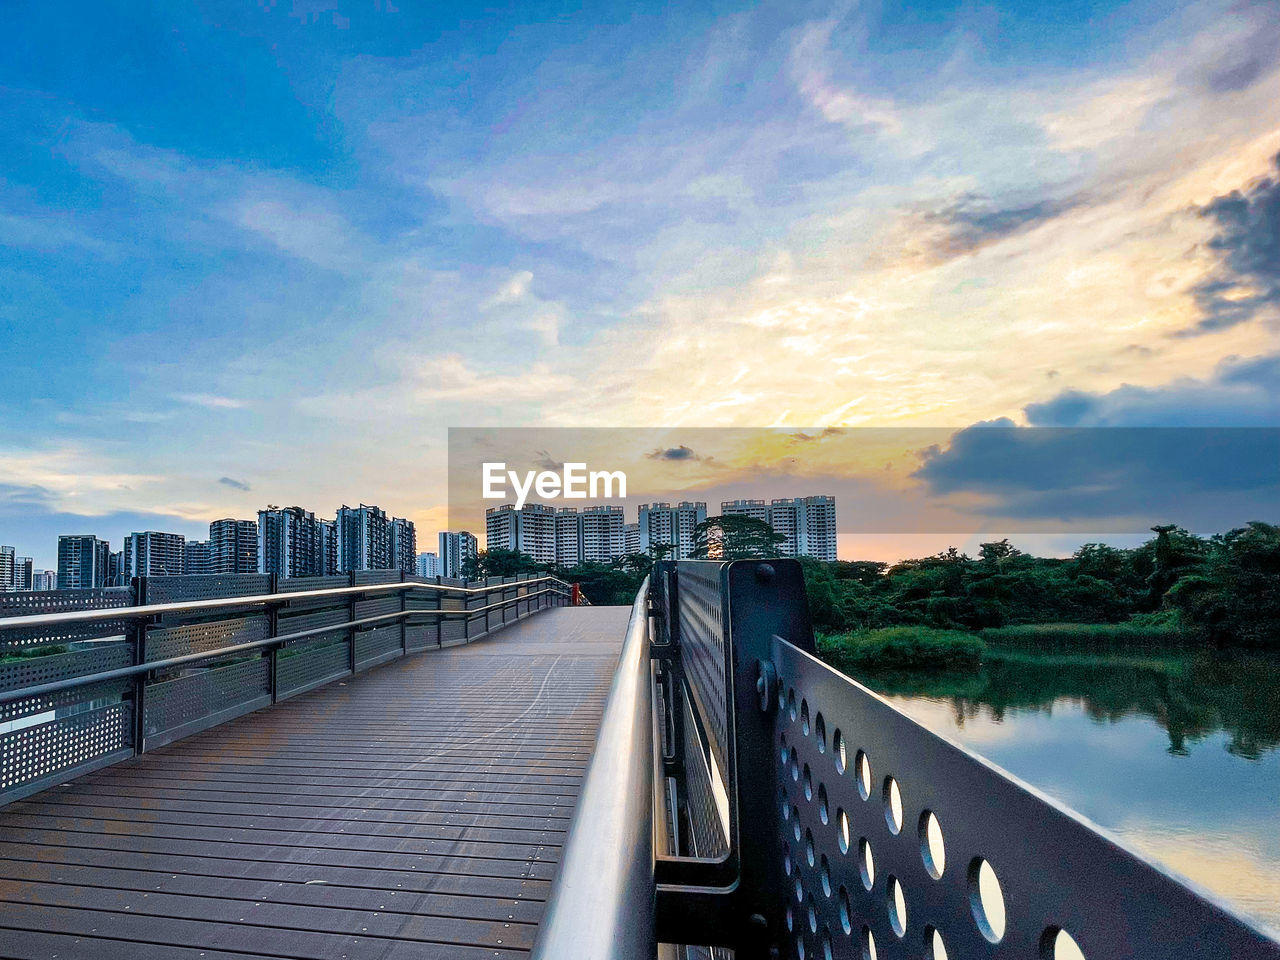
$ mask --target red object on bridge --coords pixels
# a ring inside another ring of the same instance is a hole
[[[576,606],[581,604],[581,598],[580,583],[572,583],[572,605]]]

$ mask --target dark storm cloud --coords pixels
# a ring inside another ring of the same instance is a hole
[[[946,449],[930,449],[916,474],[935,495],[977,494],[985,499],[978,514],[1022,520],[1091,521],[1140,516],[1146,522],[1174,521],[1197,530],[1217,530],[1253,519],[1272,519],[1280,499],[1280,428],[1099,428],[1015,427],[1009,420],[972,425],[953,435]]]
[[[1220,256],[1220,262],[1213,274],[1192,290],[1203,317],[1197,324],[1181,332],[1179,336],[1194,336],[1227,328],[1251,320],[1266,306],[1280,306],[1280,177],[1270,176],[1259,180],[1243,191],[1238,190],[1216,198],[1196,211],[1202,217],[1213,222],[1218,231],[1206,246]],[[1274,160],[1280,171],[1279,154]]]
[[[252,488],[249,483],[241,480],[234,479],[230,477],[223,476],[217,481],[221,484],[242,491],[248,491]]]
[[[1211,376],[1205,379],[1182,378],[1157,387],[1122,386],[1109,392],[1098,394],[1068,389],[1046,402],[1027,405],[1024,412],[1032,426],[1063,427],[1172,426],[1280,426],[1280,354],[1243,358],[1229,358],[1220,363]]]

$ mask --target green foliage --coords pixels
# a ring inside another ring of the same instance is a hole
[[[1185,636],[1178,616],[1171,611],[1164,614],[1138,615],[1123,623],[1052,623],[1020,625],[983,629],[979,634],[989,645],[1001,647],[1027,647],[1039,650],[1069,648],[1096,649],[1100,648],[1129,647],[1140,648],[1177,646]]]
[[[821,657],[842,671],[864,669],[933,669],[977,666],[983,656],[986,646],[979,637],[969,632],[916,627],[894,627],[818,637],[818,650]]]
[[[525,573],[542,571],[548,568],[522,552],[504,549],[493,549],[480,552],[473,557],[469,556],[464,560],[461,570],[462,577],[469,580],[482,579],[490,577],[507,577]]]
[[[1148,646],[1187,643],[1280,647],[1280,527],[1253,522],[1246,527],[1205,539],[1173,525],[1154,528],[1155,536],[1134,550],[1094,543],[1084,544],[1071,558],[1040,558],[1023,553],[1006,540],[981,544],[975,559],[952,548],[932,556],[904,561],[887,568],[882,564],[819,561],[802,557],[812,620],[817,630],[834,633],[902,626],[985,632],[1035,625],[1037,630],[1001,634],[1006,638],[1028,637],[1039,631],[1041,642],[1095,644]]]
[[[49,644],[39,646],[23,648],[17,647],[0,648],[0,663],[18,662],[25,660],[66,653],[70,648],[65,644]]]

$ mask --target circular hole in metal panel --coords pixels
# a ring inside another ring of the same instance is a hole
[[[919,824],[919,835],[922,859],[927,872],[933,879],[940,879],[945,869],[945,845],[939,821],[932,811],[926,810],[921,813]]]
[[[1044,933],[1041,943],[1041,954],[1044,960],[1085,960],[1085,955],[1072,936],[1063,929],[1056,927],[1050,927]]]
[[[859,750],[855,759],[855,773],[859,794],[864,801],[870,798],[872,780],[871,769],[868,756],[864,751]]]
[[[887,907],[891,927],[896,936],[900,938],[905,937],[907,926],[907,912],[904,892],[901,884],[895,876],[889,875],[887,883]]]
[[[968,872],[970,904],[975,922],[982,935],[991,943],[999,943],[1005,934],[1006,916],[1004,897],[999,880],[993,868],[985,858],[977,857],[972,861]]]
[[[873,888],[875,877],[875,862],[869,841],[864,837],[859,840],[859,874],[864,887],[868,892]]]

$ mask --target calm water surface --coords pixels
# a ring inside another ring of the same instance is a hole
[[[1280,930],[1280,656],[1203,654],[1047,654],[1000,650],[980,669],[930,674],[862,674],[857,677],[930,729],[962,743],[1110,830],[1131,846],[1204,887],[1275,931]]]

